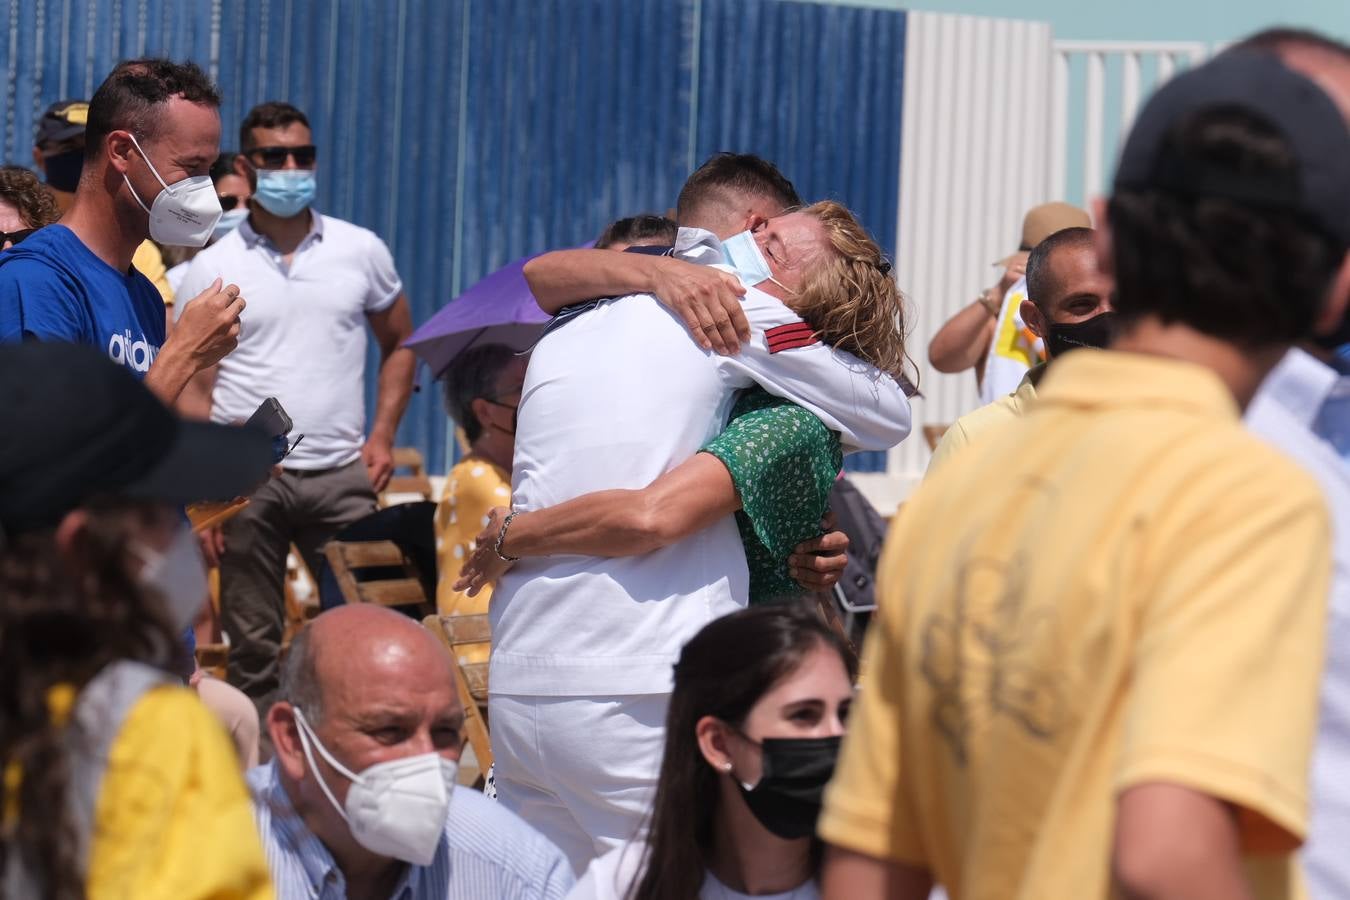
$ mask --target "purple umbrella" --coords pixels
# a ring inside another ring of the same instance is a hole
[[[523,267],[531,256],[519,259],[485,277],[447,304],[419,328],[403,345],[415,352],[428,366],[436,377],[440,377],[456,356],[471,347],[488,343],[502,343],[516,350],[525,350],[539,337],[550,318],[549,314],[540,309],[523,276]]]

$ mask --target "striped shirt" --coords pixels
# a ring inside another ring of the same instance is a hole
[[[409,865],[388,900],[562,900],[575,881],[569,864],[561,852],[525,822],[476,791],[459,787],[452,797],[446,827],[432,863],[426,866]],[[305,827],[278,777],[276,761],[250,770],[246,778],[253,796],[256,821],[279,900],[342,900],[348,896],[344,875],[325,846]]]

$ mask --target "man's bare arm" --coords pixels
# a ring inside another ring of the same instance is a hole
[[[175,406],[180,395],[194,374],[216,364],[236,347],[241,329],[240,314],[246,305],[236,285],[224,285],[218,277],[209,287],[196,297],[186,301],[186,305],[171,335],[160,349],[145,378],[145,385],[167,405]]]
[[[938,372],[957,373],[975,367],[986,355],[993,337],[996,323],[995,314],[996,306],[985,305],[991,302],[987,293],[948,319],[934,336],[929,345],[929,361]]]
[[[524,275],[541,309],[552,314],[570,304],[598,298],[649,292],[680,316],[701,347],[721,353],[734,353],[751,332],[739,300],[746,290],[734,276],[720,270],[674,258],[608,250],[557,250],[537,257],[524,264]]]
[[[366,316],[381,351],[376,407],[369,436],[361,454],[375,492],[383,490],[393,472],[393,444],[397,427],[406,409],[411,395],[416,364],[414,352],[400,345],[412,334],[413,328],[410,308],[405,296],[401,294],[387,309]]]
[[[178,413],[185,418],[205,421],[210,419],[214,386],[218,373],[218,365],[201,370],[191,377],[179,396],[176,406]]]
[[[1148,783],[1126,789],[1117,800],[1117,820],[1112,862],[1113,879],[1121,896],[1133,900],[1252,900],[1252,894],[1243,872],[1236,811],[1228,804],[1209,795],[1176,784]]]

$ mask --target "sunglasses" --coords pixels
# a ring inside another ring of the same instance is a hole
[[[259,147],[248,151],[247,156],[257,167],[268,169],[277,169],[284,166],[288,157],[294,160],[297,167],[304,168],[310,168],[315,164],[317,153],[315,145],[304,145],[291,147],[274,146],[270,147]]]
[[[223,211],[231,211],[245,202],[243,198],[232,195],[221,194],[217,196]]]
[[[37,229],[28,228],[10,232],[6,232],[0,231],[0,247],[7,242],[13,245],[17,245],[34,233]]]

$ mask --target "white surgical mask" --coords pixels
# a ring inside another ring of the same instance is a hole
[[[721,243],[726,263],[732,267],[744,285],[752,287],[766,281],[771,281],[787,291],[786,287],[773,276],[771,270],[751,231],[744,231],[729,237]]]
[[[239,226],[248,216],[248,210],[241,206],[234,209],[224,212],[214,227],[210,238],[210,242],[215,242]]]
[[[142,559],[143,565],[137,577],[139,583],[162,596],[173,630],[180,631],[190,626],[208,598],[209,588],[206,568],[197,537],[187,524],[179,526],[167,550],[160,552],[139,541],[131,543],[131,549]]]
[[[223,212],[211,178],[207,175],[188,177],[177,182],[171,187],[165,182],[140,146],[135,136],[130,135],[134,145],[147,166],[163,188],[148,208],[124,173],[123,178],[136,201],[149,215],[150,237],[160,243],[173,246],[200,247],[205,246]]]
[[[294,711],[303,750],[324,794],[337,812],[346,821],[354,839],[372,853],[423,866],[431,864],[445,829],[450,800],[457,776],[457,763],[432,752],[374,764],[357,774],[340,764],[320,742],[297,706]],[[317,768],[310,746],[311,742],[326,762],[351,782],[344,807],[339,804]]]

